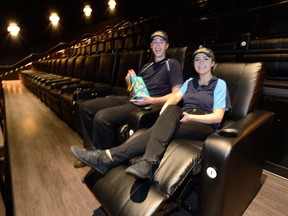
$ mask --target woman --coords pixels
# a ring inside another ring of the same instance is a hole
[[[164,153],[167,146],[170,142],[172,138],[185,138],[203,140],[212,133],[219,128],[225,112],[231,105],[230,99],[225,81],[222,80],[213,75],[213,67],[215,63],[214,53],[208,48],[203,47],[196,50],[193,54],[194,68],[200,76],[186,80],[180,90],[171,96],[163,106],[159,117],[153,127],[138,135],[133,136],[120,146],[105,150],[88,150],[82,149],[76,146],[72,146],[71,149],[75,156],[80,160],[103,174],[113,167],[138,155],[144,155],[124,171],[142,179],[151,178],[153,175],[153,171],[159,163]],[[177,104],[183,99],[183,105],[182,110]]]

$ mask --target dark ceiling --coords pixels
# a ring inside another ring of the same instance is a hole
[[[241,10],[253,7],[261,6],[273,3],[281,2],[281,0],[169,0],[116,0],[117,4],[117,9],[115,14],[108,13],[108,0],[37,0],[39,1],[31,0],[8,0],[0,2],[0,59],[16,53],[28,50],[41,44],[59,42],[69,34],[86,29],[109,19],[117,17],[136,17],[158,13],[163,13],[170,11],[198,6],[199,10],[205,8],[212,14],[228,13],[234,10]],[[11,38],[7,31],[8,24],[12,21],[17,22],[21,29],[19,39]],[[49,16],[52,11],[58,12],[60,19],[60,28],[56,30],[51,28],[49,20]],[[90,20],[85,19],[83,15],[83,7],[88,3],[92,8],[93,12]]]
[[[64,37],[74,32],[80,31],[94,25],[113,18],[121,16],[140,16],[144,14],[151,13],[161,10],[168,7],[168,4],[164,4],[162,0],[158,1],[152,5],[152,1],[142,0],[117,0],[117,9],[114,14],[109,13],[108,8],[108,0],[37,0],[39,1],[31,0],[22,1],[20,0],[7,0],[5,1],[1,1],[0,6],[0,58],[31,48],[40,44],[57,41],[61,41]],[[7,27],[11,21],[16,22],[19,26],[21,30],[20,35],[17,39],[11,37],[7,31]],[[53,29],[50,24],[49,17],[51,12],[55,11],[60,17],[60,25],[58,29]],[[83,9],[86,4],[90,5],[93,11],[91,19],[86,19],[83,15]],[[164,6],[160,7],[162,3]]]

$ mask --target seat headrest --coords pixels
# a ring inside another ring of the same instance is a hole
[[[245,116],[250,112],[256,109],[258,106],[262,90],[262,87],[264,83],[265,75],[262,65],[259,61],[258,63],[217,63],[214,68],[214,72],[216,76],[226,81],[230,96],[231,97],[232,107],[230,114],[229,119],[233,120],[237,120]]]

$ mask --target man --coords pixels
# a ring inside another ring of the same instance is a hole
[[[87,101],[80,105],[79,110],[80,114],[82,134],[84,143],[84,148],[87,149],[95,148],[100,149],[107,149],[115,146],[115,129],[120,126],[127,123],[129,115],[132,111],[138,111],[143,105],[156,104],[164,104],[171,94],[176,93],[183,84],[183,77],[180,63],[175,59],[167,59],[166,52],[169,46],[167,34],[163,31],[156,31],[151,36],[151,42],[150,47],[154,57],[154,61],[146,64],[141,68],[137,75],[142,77],[149,92],[149,96],[144,96],[139,99],[130,99],[125,96],[112,96],[90,100]],[[135,71],[132,69],[127,72],[126,81],[130,80],[130,74],[136,75]],[[85,165],[79,161],[75,161],[74,167],[81,167]]]

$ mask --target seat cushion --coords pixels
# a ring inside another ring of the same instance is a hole
[[[190,174],[195,166],[200,160],[203,142],[177,139],[172,141],[168,147],[160,164],[154,175],[154,179],[152,181],[148,180],[141,180],[129,175],[125,173],[126,164],[121,165],[114,168],[107,173],[94,184],[91,189],[97,199],[110,215],[150,215],[157,211],[162,204],[177,190],[184,178],[182,178]]]
[[[173,194],[176,189],[180,186],[180,184],[187,175],[198,168],[199,162],[201,159],[201,155],[203,143],[199,141],[180,139],[176,139],[171,142],[166,151],[163,157],[159,166],[155,173],[154,180],[155,187],[164,192],[169,196]]]

